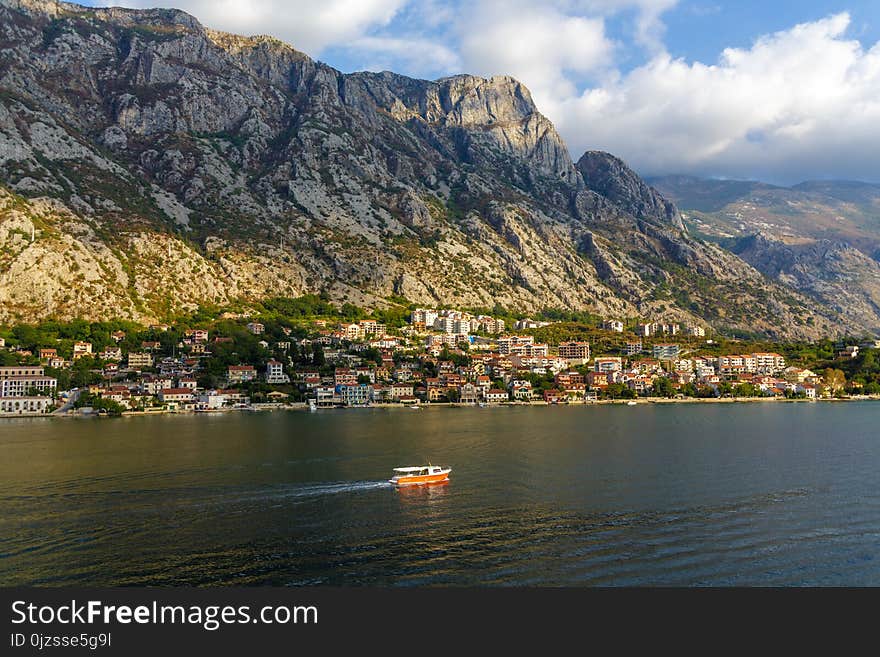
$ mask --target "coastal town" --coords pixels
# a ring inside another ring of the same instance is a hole
[[[537,404],[579,404],[618,400],[658,399],[817,399],[878,393],[877,384],[861,382],[832,367],[816,371],[787,361],[781,353],[753,350],[740,341],[723,354],[704,327],[668,321],[649,322],[603,319],[594,326],[594,334],[605,334],[600,351],[584,339],[539,340],[542,330],[568,326],[564,323],[526,318],[514,320],[451,309],[414,308],[393,327],[372,317],[343,322],[320,318],[287,322],[248,313],[228,313],[195,329],[163,324],[105,332],[93,340],[56,338],[53,344],[41,344],[37,338],[0,338],[0,416],[108,414],[166,412],[208,412],[270,408],[320,408],[381,406]],[[837,343],[831,359],[842,362],[866,361],[880,345],[875,339]]]

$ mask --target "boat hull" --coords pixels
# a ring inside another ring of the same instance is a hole
[[[426,475],[404,476],[397,476],[389,480],[389,483],[399,486],[426,485],[445,482],[449,480],[449,470],[438,474]]]

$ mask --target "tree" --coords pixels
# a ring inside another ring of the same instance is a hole
[[[759,396],[759,389],[752,384],[748,383],[743,383],[738,385],[733,389],[733,393],[735,397],[752,397]]]
[[[671,380],[665,377],[658,377],[653,384],[653,395],[655,396],[671,398],[676,394],[676,391]]]
[[[325,358],[323,348],[320,343],[316,342],[312,344],[312,361],[315,366],[320,367],[325,364]]]
[[[828,391],[833,395],[839,394],[843,389],[846,383],[845,373],[840,369],[827,368],[824,373],[823,378],[823,384]]]

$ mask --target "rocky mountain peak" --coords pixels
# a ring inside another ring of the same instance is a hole
[[[606,152],[598,151],[586,151],[577,163],[576,167],[583,177],[586,187],[624,208],[637,219],[669,225],[681,230],[685,229],[680,213],[673,203],[667,200],[633,171],[623,160]]]

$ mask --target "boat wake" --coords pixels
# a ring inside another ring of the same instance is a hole
[[[391,484],[386,481],[360,481],[356,482],[337,482],[322,484],[312,484],[295,487],[277,495],[283,498],[289,498],[312,497],[337,494],[361,492],[384,488],[390,488]]]

